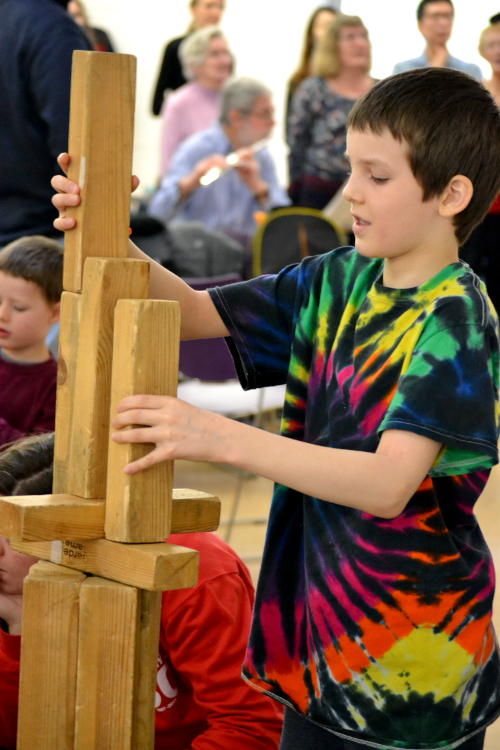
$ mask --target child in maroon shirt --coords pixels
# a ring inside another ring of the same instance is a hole
[[[57,365],[47,347],[46,340],[49,329],[59,318],[60,297],[62,290],[62,248],[53,240],[40,236],[18,238],[0,251],[0,446],[26,435],[54,430]]]

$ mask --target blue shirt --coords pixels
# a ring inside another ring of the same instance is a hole
[[[479,81],[482,81],[483,77],[481,70],[476,64],[468,63],[449,55],[447,59],[446,68],[450,68],[467,74]],[[425,51],[421,56],[397,63],[394,67],[393,74],[399,74],[413,69],[431,67],[430,63]]]
[[[288,205],[290,201],[284,190],[279,185],[274,165],[270,155],[266,149],[256,152],[255,157],[260,167],[261,178],[269,186],[269,197],[265,204],[261,205],[234,169],[230,169],[217,180],[207,186],[200,186],[186,199],[182,201],[178,184],[180,180],[192,172],[198,162],[214,154],[226,155],[235,150],[221,127],[218,123],[210,128],[195,134],[182,143],[173,158],[169,170],[163,179],[160,187],[152,199],[148,213],[164,222],[200,221],[209,229],[220,231],[247,244],[257,228],[253,214],[259,210],[267,210],[275,206]]]

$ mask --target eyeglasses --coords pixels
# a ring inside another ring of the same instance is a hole
[[[265,120],[273,120],[275,115],[274,109],[264,109],[262,110],[250,111],[246,113],[248,116],[252,116],[258,119]]]
[[[452,22],[454,17],[452,12],[426,12],[421,20],[428,20],[432,22],[443,21]]]

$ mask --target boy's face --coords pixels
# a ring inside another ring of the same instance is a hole
[[[443,237],[443,220],[438,212],[439,196],[423,202],[423,190],[411,171],[405,144],[398,141],[386,130],[380,136],[370,131],[363,132],[347,130],[347,155],[351,164],[351,174],[343,193],[345,198],[350,204],[357,250],[364,256],[389,259],[405,256],[417,259],[440,249],[434,247]],[[453,231],[449,223],[446,231]]]
[[[37,562],[38,558],[13,550],[8,539],[0,535],[0,594],[16,595],[22,593],[24,579],[32,565]]]
[[[43,361],[47,358],[47,350],[45,344],[45,339],[52,324],[59,319],[59,303],[52,304],[47,301],[38,285],[33,282],[0,271],[0,348],[11,358],[18,361],[32,362]]]

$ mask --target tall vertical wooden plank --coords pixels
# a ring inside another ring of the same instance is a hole
[[[111,413],[115,413],[118,402],[126,396],[134,394],[175,395],[178,375],[178,357],[180,322],[179,305],[175,302],[152,300],[122,300],[116,305],[111,394]],[[164,540],[170,531],[171,513],[172,462],[162,462],[147,470],[133,475],[124,474],[123,469],[126,464],[150,451],[152,446],[148,444],[123,445],[110,441],[108,455],[108,472],[105,529],[106,538],[126,542],[152,542]]]
[[[155,743],[155,692],[157,677],[157,667],[161,617],[162,592],[139,590],[140,616],[137,638],[135,687],[133,705],[133,718],[132,747],[144,750],[153,750]]]
[[[68,150],[72,159],[68,175],[81,186],[82,202],[80,206],[66,211],[77,219],[77,228],[65,236],[64,289],[72,291],[81,291],[85,258],[90,256],[127,257],[133,141],[135,78],[136,60],[130,55],[74,51],[71,92],[69,143]]]
[[[113,342],[114,308],[119,298],[144,298],[148,296],[149,264],[145,261],[98,258],[87,258],[85,266],[81,308],[78,350],[78,366],[75,376],[73,417],[66,473],[67,493],[86,498],[104,498],[106,491],[106,471],[109,424],[111,369]],[[127,357],[134,359],[130,349]]]
[[[73,405],[79,330],[81,295],[70,292],[63,292],[61,300],[61,305],[57,386],[55,429],[53,493],[66,493],[66,463],[68,458],[71,430],[73,422]]]
[[[82,573],[45,562],[38,562],[31,569],[24,584],[21,663],[17,749],[22,750],[66,750],[73,748],[78,629],[78,601],[81,585],[85,578]]]
[[[139,746],[132,746],[134,682],[140,613],[138,589],[96,577],[88,579],[81,587],[76,705],[74,750],[139,750]]]

